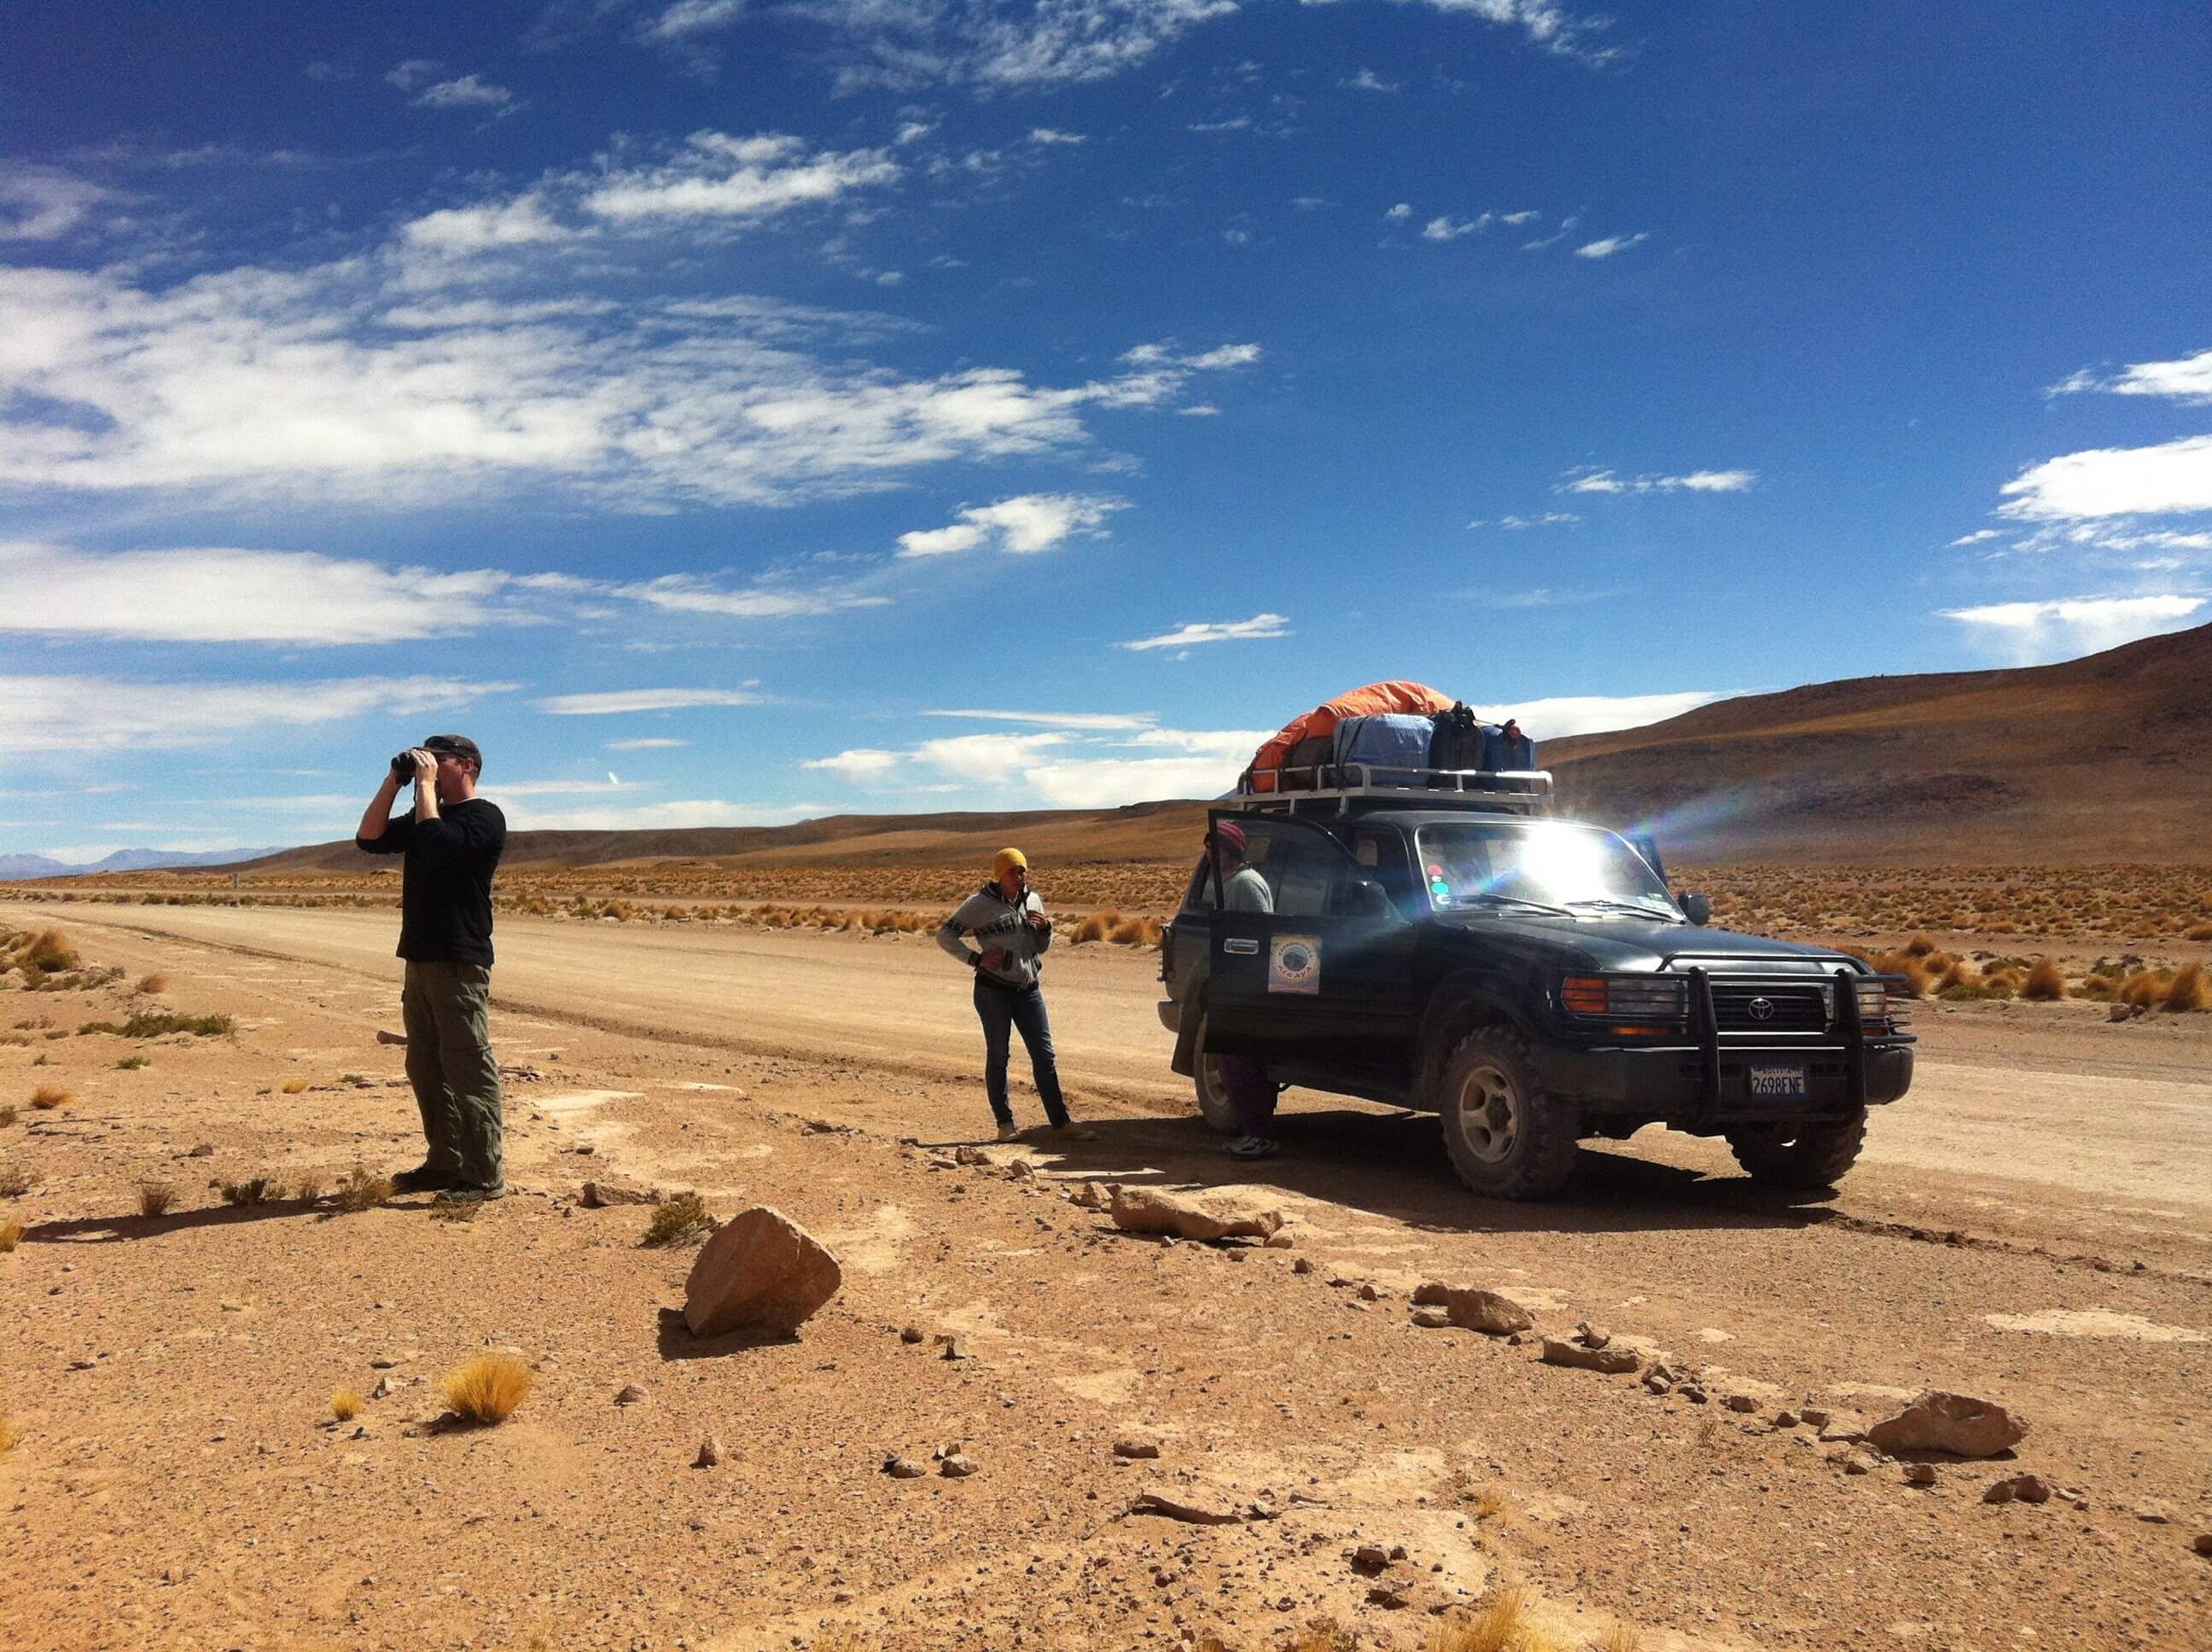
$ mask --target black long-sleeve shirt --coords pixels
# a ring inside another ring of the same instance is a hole
[[[494,875],[503,850],[507,828],[502,811],[487,799],[477,798],[441,806],[441,817],[417,823],[410,811],[392,817],[380,838],[356,838],[356,847],[373,854],[404,854],[401,930],[397,956],[410,961],[466,963],[489,968],[493,964],[491,890]]]

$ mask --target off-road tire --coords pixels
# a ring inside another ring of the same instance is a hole
[[[1206,1048],[1206,1021],[1201,1011],[1194,1057],[1194,1088],[1199,1111],[1207,1124],[1220,1133],[1231,1136],[1243,1136],[1244,1129],[1234,1104],[1221,1084],[1217,1065],[1218,1058],[1208,1054]]]
[[[1791,1190],[1814,1190],[1832,1187],[1849,1171],[1861,1151],[1865,1134],[1866,1112],[1863,1106],[1840,1121],[1768,1127],[1747,1127],[1727,1131],[1724,1138],[1739,1164],[1757,1183]]]
[[[1459,1177],[1470,1190],[1483,1197],[1522,1200],[1542,1200],[1559,1193],[1573,1173],[1577,1156],[1577,1114],[1538,1090],[1525,1040],[1510,1027],[1493,1025],[1478,1029],[1461,1041],[1447,1060],[1439,1083],[1438,1108],[1445,1147]]]

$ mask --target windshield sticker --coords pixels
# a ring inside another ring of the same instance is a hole
[[[1317,994],[1322,944],[1318,937],[1285,935],[1274,938],[1272,942],[1267,989],[1272,993]]]

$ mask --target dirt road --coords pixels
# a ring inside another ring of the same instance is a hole
[[[1318,1619],[1365,1647],[1424,1648],[1438,1609],[1473,1608],[1518,1585],[1545,1648],[1752,1649],[2183,1647],[2212,1641],[2212,1102],[2203,1029],[2173,1019],[2111,1027],[2075,1008],[1926,1011],[1923,1078],[1835,1196],[1801,1202],[1757,1194],[1709,1145],[1652,1134],[1587,1158],[1568,1200],[1530,1207],[1471,1200],[1443,1169],[1431,1120],[1298,1096],[1277,1160],[1230,1162],[1165,1076],[1152,956],[1072,949],[1052,963],[1054,1023],[1091,1141],[991,1145],[969,1165],[951,1155],[984,1121],[966,979],[924,941],[501,920],[494,1036],[508,1072],[508,1199],[466,1224],[429,1219],[420,1199],[343,1215],[323,1196],[230,1208],[209,1184],[264,1174],[287,1183],[408,1162],[417,1143],[398,1051],[373,1042],[397,1007],[392,914],[0,905],[0,923],[59,922],[119,983],[87,993],[6,993],[0,1102],[52,1084],[68,1098],[0,1128],[22,1242],[0,1259],[0,1413],[21,1436],[0,1458],[2,1649],[391,1647],[1109,1649],[1279,1649]],[[677,1314],[691,1254],[639,1248],[641,1212],[579,1206],[580,1183],[609,1176],[787,1210],[841,1257],[844,1289],[792,1342],[694,1342]],[[1534,1348],[1412,1322],[1407,1294],[1431,1278],[1486,1285],[1521,1301],[1551,1336],[1589,1320],[1707,1396],[1538,1363]],[[1988,1395],[2028,1420],[2027,1439],[1996,1462],[1935,1458],[1926,1487],[1850,1436],[1927,1386]],[[1214,1189],[1288,1218],[1289,1250],[1152,1243],[1068,1201],[1091,1181]],[[438,1423],[437,1376],[486,1345],[520,1351],[538,1389],[506,1425],[471,1432]],[[151,1002],[236,1017],[229,1036],[71,1035]],[[981,1468],[972,1479],[887,1477],[892,1451],[924,1462],[957,1442]],[[2032,1470],[2062,1493],[2044,1504],[1982,1501],[1994,1480]],[[1223,1517],[1201,1526],[1132,1511],[1147,1488]],[[346,1387],[366,1399],[357,1419],[331,1423],[326,1396]],[[1110,1445],[1132,1432],[1158,1442],[1158,1459],[1124,1461]],[[169,1213],[134,1214],[147,1181],[178,1190]],[[689,1467],[706,1435],[726,1445],[719,1468]]]

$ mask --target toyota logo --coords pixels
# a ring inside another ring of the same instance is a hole
[[[1776,1006],[1772,1000],[1762,996],[1751,999],[1747,1006],[1747,1013],[1753,1019],[1762,1022],[1771,1020],[1776,1011]]]

